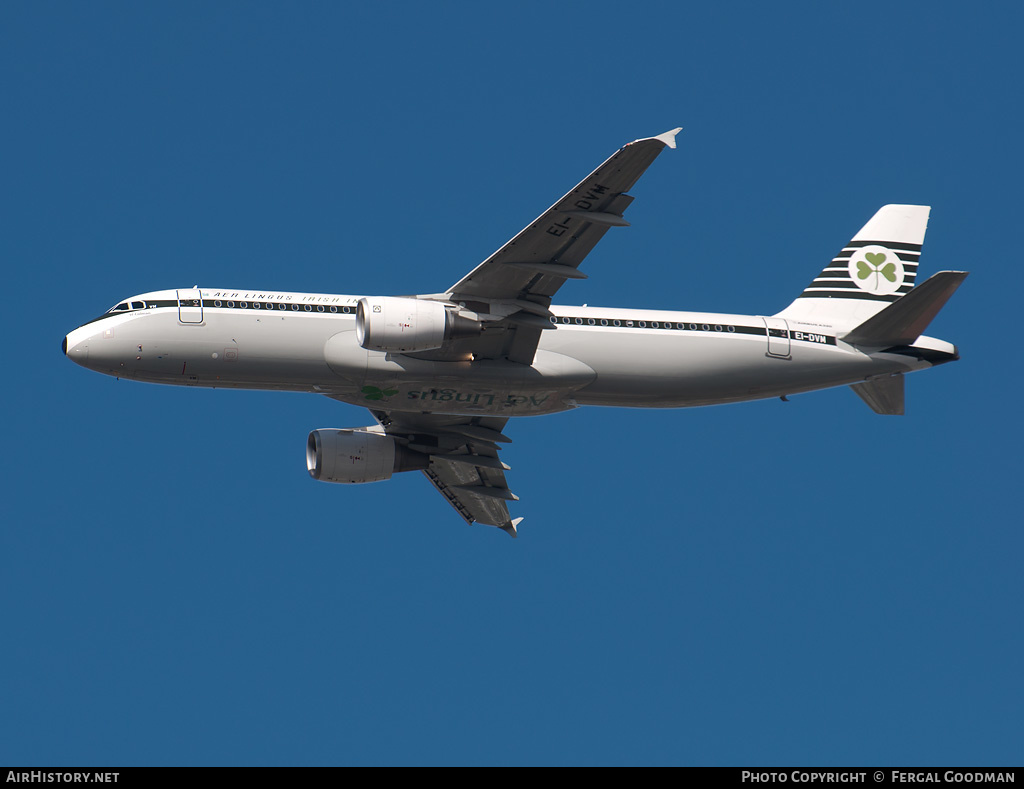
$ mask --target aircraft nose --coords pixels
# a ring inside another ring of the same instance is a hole
[[[87,331],[80,328],[71,332],[65,336],[62,342],[62,352],[70,359],[78,364],[84,364],[89,356],[89,337]]]

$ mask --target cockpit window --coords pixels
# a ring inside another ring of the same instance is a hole
[[[138,310],[145,309],[145,303],[140,301],[131,301],[130,304],[130,310]]]
[[[127,311],[129,307],[127,302],[122,302],[117,305],[109,310],[108,312],[112,313],[116,312]]]

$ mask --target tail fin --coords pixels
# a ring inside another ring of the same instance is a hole
[[[902,205],[887,205],[880,209],[790,306],[778,313],[778,317],[830,324],[840,329],[856,327],[913,288],[930,210],[928,206]]]

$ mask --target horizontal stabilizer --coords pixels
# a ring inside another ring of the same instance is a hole
[[[888,377],[873,379],[849,386],[875,413],[886,415],[904,415],[905,391],[903,374],[897,374]]]
[[[845,342],[856,345],[880,347],[911,345],[917,340],[967,276],[969,272],[946,271],[938,273],[853,329],[842,338]]]

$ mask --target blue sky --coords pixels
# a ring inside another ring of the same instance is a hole
[[[1019,366],[1013,346],[1021,282],[1015,251],[1021,212],[1020,4],[856,3],[617,4],[9,3],[0,6],[0,97],[5,108],[1,246],[7,280],[3,487],[6,513],[0,533],[0,764],[1019,764],[1023,761]],[[521,539],[462,523],[418,473],[358,488],[312,482],[302,460],[308,430],[368,424],[366,411],[308,395],[180,389],[113,380],[73,366],[58,351],[62,335],[132,293],[198,285],[366,294],[437,292],[463,276],[623,143],[680,125],[685,129],[634,189],[630,229],[610,233],[584,264],[591,279],[564,286],[559,302],[770,314],[784,307],[883,203],[933,205],[921,270],[968,269],[973,273],[928,332],[959,344],[962,361],[909,378],[907,417],[876,417],[847,389],[734,406],[663,412],[589,408],[509,425]]]

